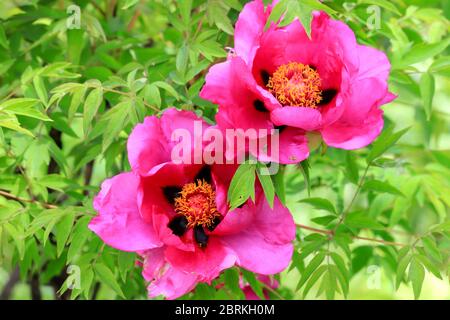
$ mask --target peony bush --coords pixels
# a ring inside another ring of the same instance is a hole
[[[450,228],[449,219],[450,166],[448,113],[449,39],[448,7],[439,2],[369,1],[264,0],[109,1],[0,3],[0,84],[0,293],[2,299],[325,299],[400,298],[448,298]]]

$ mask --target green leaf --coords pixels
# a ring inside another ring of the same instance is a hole
[[[401,60],[392,66],[396,69],[403,68],[411,65],[425,60],[433,57],[441,53],[447,48],[450,43],[450,37],[436,43],[430,44],[421,43],[408,50]]]
[[[313,222],[320,225],[325,226],[329,225],[331,222],[337,219],[337,216],[335,215],[327,215],[325,216],[317,217],[310,220]]]
[[[67,241],[72,230],[72,227],[74,222],[75,214],[73,213],[68,213],[60,220],[56,226],[56,234],[57,250],[57,254],[59,257],[62,253],[65,247]]]
[[[378,138],[374,143],[366,161],[369,164],[379,157],[397,142],[410,128],[406,128],[394,133],[389,129],[384,131]]]
[[[176,58],[176,68],[179,72],[184,73],[186,70],[188,61],[189,51],[189,50],[186,45],[183,45],[178,51]]]
[[[139,3],[139,0],[124,0],[123,4],[121,8],[122,10],[126,10],[134,6],[138,3]]]
[[[240,278],[238,270],[234,268],[229,268],[231,269],[227,269],[224,273],[225,283],[226,285],[237,298],[240,299],[244,298],[244,295],[240,287]]]
[[[2,23],[0,23],[0,45],[5,49],[9,50],[9,44],[4,28]]]
[[[300,202],[305,203],[307,203],[315,207],[316,209],[325,210],[334,214],[336,214],[336,210],[334,206],[329,200],[323,198],[319,198],[315,197],[317,198],[308,198],[301,200],[300,201]]]
[[[98,263],[94,265],[94,269],[96,274],[101,281],[113,290],[121,297],[125,299],[125,297],[122,290],[117,281],[113,273],[108,267],[101,263]]]
[[[431,73],[427,72],[422,75],[422,76],[420,80],[420,91],[422,99],[423,106],[427,117],[427,120],[430,120],[432,111],[432,104],[435,91],[435,81],[434,77]]]
[[[20,260],[24,260],[25,250],[25,241],[24,236],[21,231],[17,227],[10,223],[4,223],[3,225],[6,231],[11,237],[14,241],[16,245]]]
[[[132,270],[136,261],[136,254],[133,252],[119,252],[118,257],[118,269],[120,274],[123,281],[126,281],[127,274]]]
[[[358,2],[362,3],[371,4],[379,6],[384,8],[392,12],[398,14],[396,15],[401,15],[401,14],[397,7],[391,2],[387,0],[361,0]]]
[[[67,30],[67,43],[68,49],[67,47],[68,60],[74,64],[76,65],[79,64],[81,54],[84,48],[84,43],[85,43],[83,38],[85,31],[82,29],[71,29]]]
[[[345,170],[346,168],[346,176],[349,180],[351,182],[355,184],[358,184],[359,180],[359,172],[357,164],[355,158],[351,153],[352,152],[347,152],[346,155]]]
[[[90,235],[90,229],[89,231],[88,226],[90,219],[89,215],[81,218],[77,221],[73,230],[71,241],[67,256],[67,261],[72,261],[75,256],[83,253],[83,247]]]
[[[408,266],[412,258],[412,256],[408,254],[404,255],[406,256],[401,257],[398,263],[396,273],[396,288],[398,289],[402,281],[405,277],[405,273]],[[407,248],[403,249],[406,251]]]
[[[370,218],[366,212],[356,211],[358,212],[353,212],[349,213],[345,219],[345,225],[351,228],[358,228],[358,229],[362,228],[375,229],[384,229],[384,226],[371,218]]]
[[[38,97],[44,105],[47,105],[48,99],[48,94],[43,80],[42,77],[36,76],[33,79],[33,83]]]
[[[230,184],[228,192],[228,201],[230,205],[230,211],[244,204],[251,196],[253,200],[255,191],[254,189],[255,179],[256,178],[255,173],[256,165],[245,162],[239,166],[234,175]]]
[[[36,99],[26,98],[15,98],[6,101],[0,104],[0,112],[3,111],[8,113],[12,113],[16,115],[20,115],[33,118],[39,119],[45,121],[51,121],[51,119],[45,114],[36,108],[40,103],[40,101]]]
[[[172,86],[165,82],[159,81],[157,81],[152,84],[164,90],[171,95],[177,100],[180,100],[180,96],[178,93]]]
[[[427,236],[427,237],[422,238],[422,243],[424,247],[424,249],[427,255],[437,261],[440,262],[442,261],[442,256],[434,240],[431,236]]]
[[[245,280],[247,280],[253,290],[260,299],[265,300],[264,291],[263,293],[263,288],[262,284],[258,281],[254,273],[248,271],[244,269],[241,269],[241,271]]]
[[[300,280],[297,285],[296,289],[297,291],[303,286],[313,273],[320,266],[324,259],[326,255],[324,252],[319,252],[310,262],[306,267],[302,274]]]
[[[102,88],[96,88],[91,91],[87,97],[84,106],[83,123],[83,127],[85,138],[90,130],[93,120],[96,115],[101,104],[103,99],[103,92]]]
[[[425,271],[424,268],[416,258],[413,258],[410,265],[408,278],[411,282],[413,287],[414,295],[415,299],[418,299],[420,295],[425,275]]]
[[[263,165],[258,165],[257,172],[258,177],[263,189],[266,198],[269,204],[270,208],[273,208],[274,204],[275,192],[275,190],[271,176],[270,176],[267,168]]]
[[[83,86],[75,88],[73,94],[68,113],[68,116],[69,120],[72,120],[76,112],[78,111],[79,107],[84,100],[84,99],[87,89],[85,86]]]
[[[158,87],[154,84],[150,84],[145,86],[144,93],[145,100],[151,104],[156,106],[159,109],[161,106],[161,96]]]
[[[399,190],[390,184],[389,183],[377,180],[369,180],[364,184],[363,188],[381,193],[389,193],[395,195],[402,196],[404,197],[403,193]]]
[[[416,255],[415,257],[422,263],[425,268],[429,271],[436,277],[441,280],[443,279],[439,270],[439,267],[434,265],[426,256],[422,255]]]
[[[303,298],[305,298],[311,289],[318,281],[323,274],[324,274],[328,267],[325,265],[323,265],[321,266],[315,270],[307,282],[303,291]]]
[[[286,196],[285,189],[284,176],[285,168],[281,166],[280,165],[278,172],[273,176],[273,180],[275,191],[276,194],[283,205],[286,205]]]
[[[132,107],[132,102],[129,100],[125,100],[106,112],[102,117],[102,121],[106,121],[107,123],[106,127],[103,133],[103,140],[102,149],[104,153],[106,150],[117,137],[122,130],[128,123],[129,118],[128,116]]]
[[[302,174],[304,178],[306,189],[307,187],[308,192],[308,196],[310,196],[311,192],[311,188],[310,177],[309,171],[310,167],[308,159],[305,160],[301,162],[299,167]]]

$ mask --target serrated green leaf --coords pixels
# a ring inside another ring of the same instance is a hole
[[[435,81],[434,77],[431,73],[427,72],[422,74],[422,76],[420,80],[420,91],[422,99],[423,106],[427,117],[427,120],[430,120],[432,111],[432,104],[435,91]]]
[[[103,99],[103,92],[102,88],[94,88],[88,95],[85,101],[84,107],[83,120],[83,128],[85,136],[88,134],[92,125],[92,122],[98,111]]]
[[[368,215],[366,212],[356,211],[358,212],[352,212],[348,214],[344,221],[345,225],[351,228],[358,228],[379,229],[384,229],[384,226],[376,221],[370,217]]]
[[[67,241],[72,230],[73,222],[74,224],[75,214],[71,212],[65,215],[56,225],[56,236],[57,248],[57,252],[58,258],[62,253],[64,249]]]
[[[262,187],[266,198],[269,204],[270,208],[273,208],[274,204],[275,196],[275,190],[271,176],[267,174],[267,168],[263,165],[263,167],[259,166],[257,170],[257,174]]]
[[[363,188],[367,189],[381,193],[389,193],[395,195],[402,196],[404,197],[403,193],[395,187],[390,184],[387,182],[376,180],[369,180],[364,184]]]
[[[313,273],[320,266],[326,255],[324,252],[319,252],[310,262],[306,267],[301,276],[300,280],[297,285],[296,290],[297,292],[303,286]]]
[[[125,297],[122,290],[117,281],[116,278],[113,273],[108,267],[101,263],[98,263],[94,265],[94,267],[95,273],[100,280],[109,287],[113,290],[121,297],[125,299]]]
[[[420,262],[414,257],[411,262],[409,269],[409,273],[408,277],[409,281],[411,281],[413,287],[414,295],[415,299],[419,299],[425,275],[425,271],[424,268]]]
[[[308,198],[301,200],[300,201],[300,202],[309,204],[315,207],[316,209],[325,210],[334,214],[336,214],[336,210],[334,206],[329,200],[323,198],[319,198],[315,197],[317,198]]]
[[[371,150],[366,160],[368,164],[372,163],[374,160],[380,156],[396,143],[410,128],[406,128],[394,133],[392,133],[392,130],[385,130],[378,138],[373,145]]]
[[[246,202],[250,197],[254,198],[254,187],[256,175],[255,173],[256,165],[245,162],[239,166],[234,175],[230,184],[228,192],[228,201],[230,205],[230,211],[240,206]]]

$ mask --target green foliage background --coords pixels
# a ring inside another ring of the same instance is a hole
[[[226,47],[233,47],[233,25],[246,0],[99,0],[95,1],[35,0],[5,0],[0,4],[0,298],[71,299],[145,299],[146,289],[133,254],[120,252],[104,245],[86,226],[93,214],[92,199],[104,179],[129,168],[125,150],[127,136],[135,124],[169,106],[192,110],[212,121],[217,108],[197,97],[208,67],[226,57]],[[280,288],[269,292],[273,299],[336,298],[364,299],[369,298],[450,298],[449,276],[450,224],[450,83],[449,30],[450,2],[443,0],[369,0],[347,1],[281,0],[276,13],[287,11],[283,24],[298,16],[307,27],[312,9],[325,9],[335,18],[346,21],[356,33],[359,42],[379,48],[388,54],[393,65],[390,86],[400,97],[393,103],[384,107],[386,120],[385,132],[372,147],[352,152],[327,148],[318,141],[309,160],[298,166],[287,166],[266,185],[274,187],[293,213],[298,224],[296,250],[289,270],[280,275]],[[230,269],[210,286],[202,284],[185,299],[241,299],[243,295],[239,287],[239,269]],[[244,278],[260,296],[265,288],[251,273],[243,271]],[[81,29],[67,29],[67,21],[75,22],[72,4],[80,7]],[[373,29],[368,26],[380,9],[380,27]],[[81,276],[78,289],[68,289],[78,271]],[[225,283],[219,290],[213,285]],[[256,170],[251,166],[240,171]]]

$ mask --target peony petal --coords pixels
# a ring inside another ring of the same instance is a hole
[[[378,107],[386,95],[388,90],[387,83],[376,78],[367,78],[358,81],[354,79],[352,87],[349,92],[349,95],[344,102],[344,112],[337,122],[342,123],[342,122],[354,124],[364,122],[368,115],[374,107]]]
[[[145,280],[149,282],[154,280],[159,277],[161,271],[166,263],[164,256],[164,252],[165,248],[161,247],[159,248],[153,249],[145,251],[142,255],[144,259],[143,265],[143,269],[142,274]]]
[[[235,43],[235,52],[250,66],[256,51],[259,46],[259,40],[264,30],[269,12],[264,12],[264,5],[262,0],[255,0],[246,4],[240,14],[235,26],[235,33],[234,37]]]
[[[194,157],[201,158],[202,144],[202,135],[209,125],[194,113],[189,111],[180,111],[174,108],[170,108],[165,110],[160,119],[154,116],[145,118],[144,123],[136,126],[130,136],[127,145],[129,161],[133,170],[141,175],[150,175],[155,173],[157,166],[173,160],[172,153],[174,147],[181,143],[188,143],[187,148],[187,154],[181,154],[184,163],[196,163]],[[200,152],[193,152],[196,146]],[[179,135],[173,136],[177,131]],[[189,140],[185,141],[184,135]]]
[[[263,274],[273,274],[278,273],[285,269],[290,262],[293,251],[293,246],[292,242],[295,237],[295,225],[292,217],[287,208],[284,207],[277,198],[275,199],[274,208],[270,208],[265,198],[259,199],[254,222],[244,231],[234,235],[224,236],[221,240],[236,253],[238,265],[251,271]]]
[[[148,288],[148,292],[150,299],[161,295],[169,299],[176,299],[193,290],[198,282],[198,278],[196,275],[187,273],[174,268],[169,266],[163,275],[158,278],[149,284]]]
[[[387,82],[389,74],[391,67],[391,65],[385,53],[381,51],[371,47],[360,45],[358,47],[358,54],[360,59],[360,63],[358,75],[358,79],[376,78],[383,82]]]
[[[182,271],[200,276],[203,281],[211,281],[219,275],[221,271],[234,265],[236,260],[236,259],[232,251],[225,247],[223,245],[219,239],[215,237],[210,237],[207,244],[206,248],[202,248],[196,247],[194,252],[183,251],[173,247],[167,247],[165,254],[166,260],[175,268]]]
[[[383,119],[383,111],[375,107],[368,115],[366,119],[361,123],[345,123],[339,122],[327,127],[321,131],[322,136],[326,144],[333,147],[351,150],[365,147],[375,140],[382,131],[384,122]]]
[[[275,125],[280,126],[286,125],[294,127],[308,131],[313,131],[319,129],[322,123],[322,117],[321,113],[317,109],[304,107],[295,107],[287,106],[280,108],[276,109],[271,112],[271,118]]]
[[[90,221],[89,228],[94,232],[107,244],[117,249],[125,251],[134,251],[145,250],[158,247],[162,245],[155,232],[152,225],[147,223],[141,218],[137,204],[137,189],[139,180],[133,173],[123,173],[103,182],[101,190],[94,201],[94,207],[99,214]]]
[[[218,123],[222,117],[226,117],[228,123],[234,128],[239,128],[244,130],[251,129],[264,129],[269,130],[273,128],[270,119],[270,115],[268,111],[277,107],[277,102],[272,99],[271,95],[266,92],[261,91],[245,63],[240,57],[234,57],[223,63],[211,67],[206,77],[206,82],[200,93],[200,97],[220,105],[219,112],[217,116],[218,124],[223,128],[227,124],[222,121]],[[256,108],[255,103],[259,103],[262,107]]]
[[[271,169],[276,163],[285,164],[294,164],[302,161],[309,157],[309,153],[308,142],[304,131],[293,127],[286,127],[279,130],[278,135],[269,136],[267,140],[267,152],[264,154],[251,154],[259,159],[258,160],[265,162],[271,162]],[[275,146],[278,142],[278,147]]]

